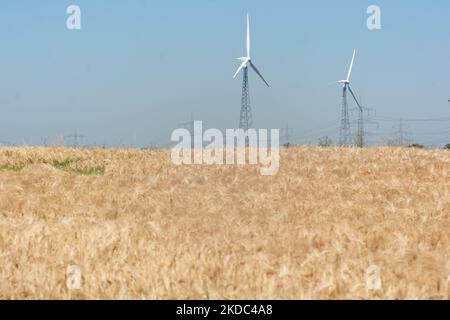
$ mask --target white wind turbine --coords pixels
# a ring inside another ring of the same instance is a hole
[[[342,115],[341,122],[340,141],[340,145],[347,146],[352,144],[351,139],[350,126],[347,97],[347,90],[350,92],[356,103],[360,111],[360,115],[362,113],[363,109],[358,100],[350,84],[350,80],[356,54],[356,50],[354,50],[352,58],[349,69],[347,74],[347,78],[344,80],[337,81],[337,83],[341,84],[343,88],[342,99]],[[358,128],[358,133],[357,144],[359,145],[360,136],[362,128]]]
[[[240,121],[240,129],[248,130],[252,125],[252,117],[250,103],[249,87],[248,78],[248,70],[249,66],[253,69],[268,87],[270,87],[268,83],[264,78],[252,61],[251,56],[250,25],[249,15],[247,13],[247,24],[246,47],[246,56],[244,57],[237,58],[237,60],[241,61],[241,64],[237,70],[233,77],[234,79],[242,69],[244,74],[243,76],[242,99]]]

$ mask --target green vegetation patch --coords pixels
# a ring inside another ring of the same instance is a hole
[[[74,160],[68,160],[60,161],[54,160],[51,164],[53,167],[59,170],[62,170],[66,172],[73,173],[81,175],[88,175],[103,176],[105,173],[105,167],[101,166],[97,167],[75,168],[74,169],[71,165],[78,162],[82,161],[82,159],[76,159]]]
[[[49,162],[47,161],[39,162],[45,164],[50,165],[56,169],[61,170],[66,172],[80,175],[103,176],[105,173],[105,166],[89,167],[77,167],[72,165],[77,163],[83,161],[83,159],[70,159],[61,161],[55,160]],[[8,164],[4,165],[0,165],[0,172],[5,171],[18,172],[25,168],[27,164],[16,164],[14,165]],[[29,164],[33,164],[33,162],[28,162]]]
[[[0,171],[10,171],[17,172],[22,170],[25,166],[24,164],[14,165],[6,164],[8,165],[0,165]]]

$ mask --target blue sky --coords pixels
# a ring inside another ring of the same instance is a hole
[[[272,86],[268,89],[254,74],[250,74],[251,97],[255,126],[262,128],[281,128],[288,124],[294,131],[296,142],[316,142],[320,136],[328,135],[335,139],[338,135],[340,111],[340,87],[332,82],[344,78],[354,47],[358,50],[351,85],[362,98],[364,106],[377,109],[379,125],[367,128],[373,134],[369,139],[373,144],[392,137],[396,122],[390,118],[421,119],[450,118],[450,38],[450,4],[449,0],[421,1],[330,1],[175,1],[41,0],[6,0],[0,6],[0,38],[2,42],[0,53],[0,140],[18,144],[40,144],[77,131],[87,136],[90,143],[135,146],[167,143],[172,130],[192,117],[205,122],[209,128],[236,128],[239,122],[241,78],[231,79],[239,63],[234,58],[244,55],[245,15],[249,11],[252,26],[252,58]],[[407,122],[410,139],[432,145],[441,145],[450,141],[450,120],[436,122]],[[66,30],[66,8],[71,4],[80,5],[82,12],[82,31]],[[369,31],[366,26],[366,9],[371,4],[379,5],[382,11],[382,31]]]

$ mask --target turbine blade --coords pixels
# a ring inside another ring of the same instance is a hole
[[[350,79],[353,66],[356,52],[356,50],[354,50],[353,55],[350,66],[347,77],[347,81],[351,80]]]
[[[247,57],[250,57],[250,21],[248,13],[247,16],[247,32],[246,45]]]
[[[240,66],[234,75],[233,78],[237,78],[236,77],[241,70],[245,68],[248,62],[248,59],[245,59]]]
[[[350,92],[358,106],[358,108],[361,110],[359,111],[363,111],[363,109],[356,97],[350,85],[348,87]]]
[[[266,81],[262,75],[253,63],[250,60],[250,65],[253,69],[259,76],[264,82],[269,88],[270,86],[267,81]]]

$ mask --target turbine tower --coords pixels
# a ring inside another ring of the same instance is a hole
[[[249,84],[248,71],[250,66],[254,70],[269,88],[269,85],[262,75],[253,63],[251,58],[250,51],[251,46],[250,39],[250,23],[249,16],[247,13],[247,25],[246,48],[246,56],[244,57],[237,58],[241,63],[233,78],[237,78],[236,77],[243,69],[243,76],[242,95],[241,102],[240,123],[239,128],[245,130],[250,129],[253,125],[252,114],[250,102]]]
[[[360,113],[360,118],[363,111],[363,109],[356,97],[350,85],[350,80],[356,53],[356,50],[354,50],[350,66],[348,71],[346,80],[337,81],[337,83],[341,84],[343,88],[342,97],[342,111],[341,118],[340,139],[339,144],[342,146],[349,146],[353,144],[352,141],[350,127],[349,113],[347,95],[347,91],[349,91],[353,97],[359,109]],[[362,121],[358,121],[358,125],[357,142],[358,147],[362,147],[364,143],[362,137],[364,130]]]

